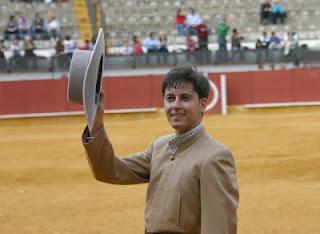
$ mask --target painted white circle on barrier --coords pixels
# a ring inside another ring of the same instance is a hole
[[[216,106],[217,103],[219,98],[219,92],[218,88],[214,82],[210,80],[208,80],[209,82],[210,88],[211,86],[211,90],[213,94],[213,96],[212,101],[208,104],[205,110],[205,111],[209,111],[210,110],[215,106]]]

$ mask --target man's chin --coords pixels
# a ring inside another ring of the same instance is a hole
[[[179,123],[171,123],[171,127],[175,129],[177,133],[185,132],[184,131],[185,127],[181,124]]]

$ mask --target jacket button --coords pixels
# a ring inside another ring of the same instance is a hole
[[[172,155],[170,158],[171,162],[172,161],[176,159],[175,155]]]

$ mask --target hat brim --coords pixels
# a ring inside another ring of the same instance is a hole
[[[104,70],[105,50],[105,45],[104,34],[102,29],[100,29],[98,34],[94,48],[92,52],[90,51],[76,50],[73,55],[70,66],[68,85],[68,98],[69,102],[75,102],[73,103],[83,104],[89,130],[91,131],[93,127],[96,113],[98,107],[100,94],[103,70]]]

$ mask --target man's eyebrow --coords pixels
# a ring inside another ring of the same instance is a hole
[[[193,94],[189,93],[184,93],[180,94],[180,96],[193,96]]]

